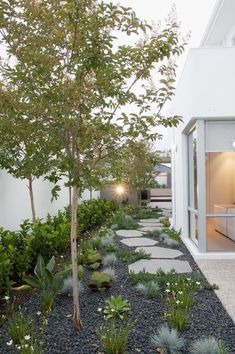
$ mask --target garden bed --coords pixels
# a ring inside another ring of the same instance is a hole
[[[98,330],[104,323],[103,316],[99,309],[103,309],[105,300],[112,295],[121,295],[131,303],[131,313],[130,317],[134,322],[134,326],[129,337],[128,346],[128,353],[132,354],[137,353],[152,353],[156,352],[154,347],[151,342],[151,335],[157,332],[159,326],[167,322],[164,313],[165,309],[164,296],[162,293],[157,297],[153,298],[147,298],[137,292],[128,274],[128,264],[119,261],[115,263],[115,269],[117,278],[109,290],[101,292],[92,292],[86,286],[80,297],[82,321],[84,326],[84,330],[80,332],[76,331],[71,317],[72,299],[66,295],[58,295],[55,307],[49,317],[45,332],[44,345],[44,353],[57,353],[96,354],[104,352],[99,341]],[[196,295],[196,302],[190,310],[191,319],[187,328],[181,335],[186,341],[185,348],[181,353],[184,354],[189,354],[189,347],[193,341],[204,336],[212,336],[223,341],[226,345],[229,354],[235,354],[235,326],[220,302],[213,290],[203,290]],[[180,241],[177,247],[184,255],[178,258],[189,262],[193,270],[193,275],[201,275],[203,280],[206,282],[197,265],[182,242]],[[5,343],[10,340],[5,323],[0,329],[0,342],[1,354],[10,353],[16,353]],[[26,303],[27,311],[34,316],[38,310],[40,301],[40,294],[37,293]],[[84,283],[86,283],[92,272],[87,269]],[[119,243],[120,237],[117,241],[122,249],[131,249]],[[167,247],[160,242],[159,246]]]

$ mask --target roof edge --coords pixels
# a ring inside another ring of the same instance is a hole
[[[213,29],[213,27],[216,21],[218,16],[219,16],[220,11],[225,1],[226,0],[217,0],[217,1],[214,7],[211,15],[209,21],[202,39],[200,43],[200,47],[204,47],[205,46],[208,39]]]

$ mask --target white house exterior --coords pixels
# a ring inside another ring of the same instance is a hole
[[[182,238],[196,258],[218,258],[235,257],[235,0],[218,0],[200,47],[195,49],[190,49],[178,86],[172,108],[172,113],[183,116],[183,122],[174,132],[172,151],[173,225],[178,229],[182,228]]]

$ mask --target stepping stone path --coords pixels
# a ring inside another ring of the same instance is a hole
[[[183,253],[178,250],[167,248],[155,246],[153,247],[138,247],[137,246],[136,251],[141,251],[142,249],[146,253],[151,255],[151,258],[156,258],[160,259],[164,258],[173,259],[183,255]]]
[[[188,262],[187,261],[175,260],[158,259],[154,259],[148,260],[144,259],[133,263],[129,265],[129,272],[131,271],[135,273],[138,273],[142,271],[145,271],[152,274],[156,274],[156,272],[160,269],[164,271],[165,272],[169,272],[174,269],[177,273],[188,273],[192,272],[192,270]]]
[[[139,222],[139,226],[140,225],[143,227],[161,227],[162,229],[162,225],[159,221],[158,223],[156,222],[149,222],[151,223],[145,222]]]
[[[117,230],[116,233],[118,236],[123,237],[129,238],[136,237],[140,237],[144,235],[144,232],[137,230]]]
[[[121,242],[126,245],[130,247],[146,246],[150,246],[154,245],[158,243],[158,241],[144,237],[139,237],[137,238],[133,238],[123,239],[119,242]]]
[[[163,227],[160,221],[170,214],[170,210],[164,210],[164,217],[160,217],[156,219],[141,219],[139,223],[141,228],[137,230],[120,230],[116,231],[117,235],[124,238],[120,242],[130,247],[137,247],[136,251],[144,250],[148,254],[150,254],[151,258],[150,260],[142,259],[129,265],[129,272],[133,270],[134,274],[145,270],[147,272],[155,275],[157,271],[161,269],[165,272],[169,272],[174,269],[178,273],[188,273],[192,272],[189,262],[175,259],[176,258],[184,254],[178,250],[169,248],[155,246],[159,242],[144,236],[145,232],[158,230],[162,232]]]
[[[162,227],[158,226],[144,226],[146,227],[142,227],[141,226],[140,231],[146,231],[144,232],[151,231],[149,232],[157,230],[159,231],[162,231]]]

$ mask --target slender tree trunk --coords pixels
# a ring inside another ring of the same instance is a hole
[[[70,235],[71,241],[71,249],[72,269],[72,273],[73,295],[73,318],[77,329],[80,330],[83,328],[80,317],[79,294],[78,268],[77,259],[77,217],[78,207],[79,189],[77,186],[73,186],[72,208],[71,209],[71,231]]]
[[[93,197],[92,192],[92,188],[90,188],[90,199],[91,201]]]
[[[30,196],[31,209],[32,213],[32,222],[35,223],[36,219],[36,214],[34,198],[33,187],[33,179],[31,174],[28,179],[29,184],[28,185],[29,192]]]

